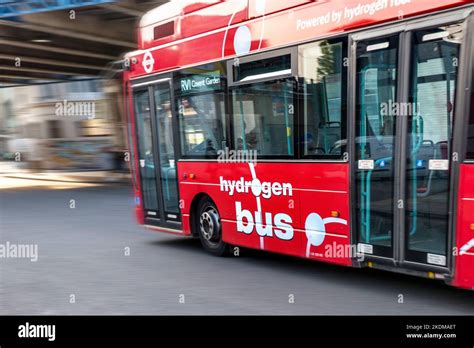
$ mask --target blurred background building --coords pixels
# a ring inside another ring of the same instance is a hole
[[[22,0],[18,1],[0,0],[0,161],[16,164],[18,168],[34,170],[110,170],[116,168],[117,158],[127,153],[126,124],[122,97],[121,78],[122,58],[125,53],[136,48],[136,26],[142,14],[168,1],[130,0],[113,1],[107,0]]]
[[[32,169],[63,170],[71,169],[108,170],[114,168],[106,156],[115,151],[126,151],[126,136],[120,94],[114,89],[108,94],[110,81],[102,80],[85,80],[76,82],[46,84],[37,86],[24,86],[0,90],[2,130],[2,143],[1,148],[3,160],[15,160],[15,153],[20,153],[22,163]]]

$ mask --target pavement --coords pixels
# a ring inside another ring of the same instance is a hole
[[[84,170],[52,171],[38,171],[26,169],[22,163],[8,162],[0,162],[0,188],[5,187],[5,179],[33,180],[54,182],[75,183],[88,183],[92,184],[115,183],[129,183],[131,179],[130,174],[126,172],[122,173],[118,173],[110,171],[88,171]]]
[[[65,315],[105,314],[152,315],[381,315],[474,315],[474,293],[450,287],[441,282],[375,270],[346,268],[257,251],[243,250],[239,257],[216,258],[205,253],[198,240],[156,233],[139,227],[133,214],[133,191],[124,185],[61,183],[50,182],[47,186],[33,186],[26,189],[4,189],[0,191],[0,243],[30,244],[38,247],[38,258],[36,262],[25,258],[0,258],[0,314]],[[34,185],[43,181],[21,179]]]

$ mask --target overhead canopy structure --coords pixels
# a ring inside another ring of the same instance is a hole
[[[134,50],[137,46],[136,27],[140,17],[149,10],[169,1],[167,0],[152,1],[148,0],[22,0],[18,1],[0,0],[0,87],[48,82],[65,81],[85,78],[110,76],[114,70],[113,62],[120,61],[125,52]]]

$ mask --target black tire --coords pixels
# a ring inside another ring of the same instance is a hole
[[[216,206],[209,197],[203,197],[200,201],[196,210],[195,225],[195,230],[196,230],[202,245],[205,250],[211,254],[219,257],[227,255],[229,251],[229,245],[222,241],[222,228],[220,216]]]

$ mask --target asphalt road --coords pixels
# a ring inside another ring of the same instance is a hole
[[[129,187],[101,186],[96,187],[40,186],[30,188],[25,184],[20,188],[0,190],[0,243],[38,244],[38,260],[6,258],[0,259],[0,314],[58,315],[63,314],[110,314],[151,315],[189,314],[260,315],[271,314],[336,315],[383,314],[429,315],[450,314],[455,315],[474,314],[474,293],[452,288],[439,282],[379,271],[350,269],[254,251],[246,251],[239,257],[217,258],[207,255],[201,248],[199,241],[154,233],[136,226],[132,210],[133,201]],[[75,209],[70,209],[71,199],[75,200]],[[289,303],[289,295],[294,295],[294,303]],[[399,295],[403,295],[404,303],[399,303]]]

